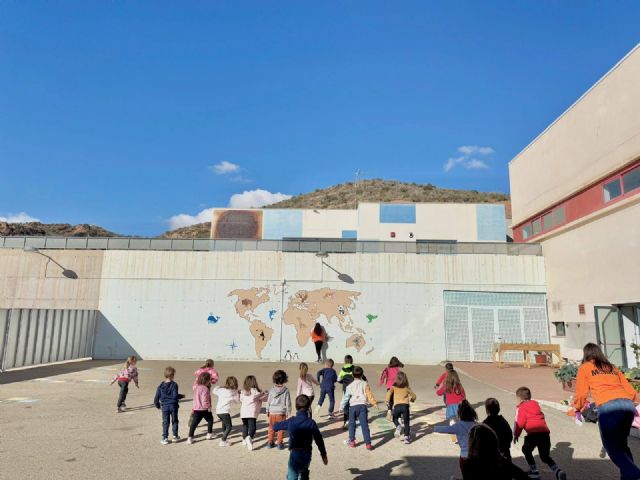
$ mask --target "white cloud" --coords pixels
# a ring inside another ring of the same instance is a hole
[[[444,166],[445,173],[446,172],[448,172],[464,161],[466,157],[462,156],[460,157],[453,157],[448,159]]]
[[[193,225],[198,223],[209,222],[212,220],[212,216],[213,208],[206,208],[195,215],[183,214],[185,213],[172,216],[168,221],[171,230],[175,229]]]
[[[470,169],[485,169],[489,168],[487,164],[483,161],[478,159],[472,158],[467,161],[464,163],[465,168]]]
[[[455,157],[451,157],[444,163],[443,168],[445,172],[449,172],[455,168],[461,166],[467,169],[488,169],[489,165],[483,160],[474,157],[479,156],[488,156],[496,152],[492,147],[486,147],[474,145],[465,145],[458,147],[457,151],[463,155]]]
[[[13,214],[9,213],[7,217],[0,216],[0,221],[11,223],[22,223],[35,222],[39,222],[40,220],[31,216],[24,212],[19,212],[21,213]]]
[[[292,198],[291,195],[280,193],[274,193],[260,189],[255,189],[257,190],[245,191],[242,193],[232,195],[229,201],[229,208],[257,208]]]
[[[467,156],[476,155],[484,156],[489,155],[495,152],[493,148],[489,147],[485,147],[474,145],[470,145],[466,146],[462,146],[458,148],[458,152],[459,152]]]
[[[210,167],[213,172],[219,175],[223,175],[237,172],[240,170],[240,166],[236,164],[226,161],[222,161],[217,164]]]
[[[259,208],[274,203],[292,198],[291,195],[280,193],[274,193],[261,189],[246,191],[242,193],[232,195],[229,201],[229,208]],[[189,226],[200,223],[212,221],[212,216],[214,208],[206,208],[194,215],[182,213],[169,218],[168,223],[171,230]]]

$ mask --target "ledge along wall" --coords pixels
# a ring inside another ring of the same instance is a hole
[[[120,359],[132,353],[150,359],[201,359],[210,357],[219,360],[314,361],[315,351],[308,334],[317,320],[330,335],[326,355],[339,361],[348,352],[359,362],[386,363],[391,355],[398,355],[405,363],[432,364],[446,359],[444,298],[446,291],[545,293],[543,257],[537,256],[514,256],[485,254],[429,255],[386,253],[331,254],[326,258],[317,258],[315,254],[253,251],[237,252],[119,251],[45,251],[64,265],[63,259],[78,268],[78,280],[45,276],[40,256],[18,250],[0,251],[0,264],[9,268],[0,270],[0,308],[55,308],[98,309],[93,358]],[[15,295],[12,283],[20,284],[19,295]]]

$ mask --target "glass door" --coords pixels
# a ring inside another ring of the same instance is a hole
[[[598,342],[605,354],[612,363],[621,367],[627,367],[627,361],[625,339],[621,316],[619,310],[614,307],[595,307],[595,314],[597,329]]]

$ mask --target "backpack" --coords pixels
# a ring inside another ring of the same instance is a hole
[[[598,411],[597,407],[595,403],[591,403],[587,408],[582,411],[582,415],[585,421],[585,422],[596,423],[597,423],[598,419]]]

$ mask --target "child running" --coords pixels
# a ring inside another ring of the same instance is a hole
[[[444,381],[446,378],[449,372],[454,371],[454,367],[452,363],[448,362],[446,363],[445,364],[445,371],[438,379],[435,384],[434,389],[438,389]]]
[[[243,436],[243,443],[249,452],[253,450],[253,441],[256,431],[256,422],[262,406],[262,402],[268,399],[268,392],[262,392],[259,387],[255,376],[250,375],[245,378],[243,384],[243,388],[240,394],[240,400],[241,406],[240,411],[240,415],[243,425],[242,438]]]
[[[214,367],[214,360],[208,358],[203,365],[193,373],[196,379],[194,385],[196,384],[199,377],[201,373],[206,372],[210,374],[211,380],[211,384],[212,386],[218,383],[219,377],[217,370]]]
[[[126,361],[122,369],[118,374],[114,376],[110,384],[111,385],[117,381],[120,388],[120,391],[117,403],[117,413],[125,412],[126,406],[125,401],[128,393],[129,383],[133,380],[137,388],[139,388],[138,377],[138,371],[136,366],[137,362],[137,356],[129,356]]]
[[[194,373],[195,378],[193,387],[195,388],[198,383],[198,379],[203,372],[209,373],[211,380],[211,386],[215,385],[218,381],[218,373],[214,367],[214,360],[208,358],[203,365],[198,369]],[[189,428],[193,422],[194,416],[194,411],[193,409],[188,422]]]
[[[466,399],[460,402],[458,406],[457,416],[459,421],[451,425],[434,426],[435,433],[446,433],[455,435],[460,449],[460,454],[459,463],[461,472],[464,472],[464,465],[468,456],[469,434],[470,430],[476,423],[478,417],[476,411]]]
[[[388,366],[383,370],[379,381],[379,385],[385,385],[388,393],[390,391],[395,382],[397,374],[404,365],[397,357],[393,356],[390,360]],[[392,417],[392,413],[394,402],[393,395],[389,400],[389,395],[387,395],[387,418],[389,421]]]
[[[357,365],[353,370],[353,380],[347,387],[341,403],[341,409],[345,410],[348,405],[349,417],[349,438],[346,444],[351,448],[355,448],[356,419],[360,424],[367,450],[373,450],[368,423],[368,411],[367,402],[373,406],[378,405],[367,382],[363,378],[363,369]]]
[[[274,386],[269,390],[266,407],[266,411],[269,420],[268,439],[267,447],[271,449],[275,447],[274,438],[275,440],[275,431],[273,427],[276,423],[285,421],[287,417],[291,412],[291,401],[289,389],[285,385],[288,381],[288,375],[282,370],[278,370],[274,372],[272,379]],[[284,443],[284,430],[279,430],[277,434],[278,447],[281,451],[285,448]]]
[[[338,382],[342,384],[343,392],[343,398],[349,384],[353,381],[353,369],[354,371],[353,359],[351,355],[346,355],[344,358],[344,363],[342,368],[338,376]],[[343,417],[343,429],[347,428],[349,417],[349,405],[348,403],[342,408],[344,412]]]
[[[194,438],[195,430],[202,419],[207,420],[207,434],[206,439],[210,441],[213,437],[213,424],[214,420],[211,411],[211,376],[209,372],[203,371],[199,375],[193,388],[193,417],[189,427],[188,444],[193,444]]]
[[[279,422],[273,425],[274,430],[279,432],[287,430],[290,439],[289,446],[290,453],[287,480],[309,479],[309,470],[312,454],[312,441],[315,441],[321,455],[324,465],[328,465],[328,459],[322,435],[315,421],[310,418],[309,412],[311,404],[309,398],[305,395],[299,395],[296,399],[296,416],[284,421]]]
[[[317,372],[317,381],[320,382],[320,397],[314,413],[318,414],[324,402],[325,396],[328,396],[329,402],[328,412],[330,417],[333,418],[335,405],[335,384],[338,379],[336,371],[333,368],[335,362],[331,359],[327,359],[324,365],[326,367]]]
[[[501,453],[498,443],[498,438],[493,430],[485,424],[476,424],[471,429],[469,433],[469,440],[468,457],[464,464],[463,472],[463,480],[529,480],[525,472],[511,464]]]
[[[496,435],[498,440],[498,445],[501,453],[510,463],[511,461],[510,447],[513,439],[513,433],[509,424],[500,413],[500,405],[497,399],[493,398],[487,398],[485,401],[485,409],[488,417],[482,422],[486,425],[491,428]]]
[[[549,466],[555,475],[556,479],[562,480],[566,480],[566,473],[560,469],[550,455],[551,444],[550,435],[550,431],[546,423],[545,417],[538,402],[532,399],[531,390],[526,387],[521,387],[516,390],[516,395],[519,402],[516,413],[516,422],[514,430],[514,444],[518,442],[519,437],[523,430],[527,433],[523,444],[522,451],[529,466],[529,470],[528,474],[530,479],[541,479],[540,474],[533,456],[533,451],[537,448],[541,460]]]
[[[302,362],[299,366],[299,375],[296,392],[296,397],[302,394],[308,396],[312,404],[314,398],[314,384],[319,386],[319,383],[312,375],[308,373],[308,367],[307,363]]]
[[[396,401],[393,407],[393,422],[396,427],[395,433],[398,437],[403,430],[404,436],[402,439],[404,444],[410,444],[410,410],[409,403],[416,401],[416,394],[410,389],[407,375],[403,372],[398,372],[394,383],[387,392],[386,399],[387,403]],[[399,421],[401,416],[403,420],[403,427]]]
[[[466,400],[466,395],[457,373],[453,370],[448,372],[446,378],[436,393],[445,396],[446,412],[446,417],[451,426],[457,419],[458,408],[462,401]]]
[[[216,409],[216,413],[222,424],[222,438],[219,444],[220,447],[227,447],[231,445],[227,440],[228,437],[232,429],[232,422],[230,412],[231,405],[234,403],[239,403],[240,401],[238,389],[238,382],[235,376],[231,376],[226,378],[224,386],[214,388],[213,392],[218,398]]]
[[[162,413],[162,435],[161,444],[165,445],[169,444],[168,436],[169,424],[171,423],[173,434],[173,441],[176,442],[180,439],[178,432],[179,423],[178,418],[179,400],[185,396],[178,393],[178,385],[174,380],[176,370],[170,366],[165,368],[164,375],[165,379],[157,388],[154,400],[154,404],[157,409],[161,409]]]

